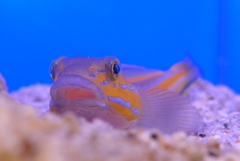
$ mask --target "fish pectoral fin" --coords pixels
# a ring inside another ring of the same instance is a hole
[[[200,132],[203,128],[204,122],[202,118],[199,114],[196,108],[190,104],[189,100],[185,97],[179,94],[165,89],[164,91],[158,88],[153,90],[147,91],[149,90],[141,90],[141,94],[143,106],[138,120],[136,124],[137,127],[154,128],[159,128],[162,132],[167,133],[172,133],[178,131],[183,131],[189,134]]]

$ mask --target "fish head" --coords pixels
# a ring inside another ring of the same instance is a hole
[[[53,61],[50,68],[51,77],[54,81],[50,91],[51,98],[50,109],[60,114],[65,112],[70,111],[77,115],[85,118],[90,121],[95,118],[98,118],[107,121],[115,127],[125,129],[131,126],[138,117],[139,111],[141,107],[141,102],[137,90],[126,80],[122,74],[121,63],[115,56],[95,57],[85,57],[81,56],[77,57],[66,57],[60,56]]]

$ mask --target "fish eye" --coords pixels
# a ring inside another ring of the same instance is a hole
[[[112,56],[106,56],[104,57],[103,58],[103,59],[105,63],[106,74],[110,80],[114,81],[117,80],[121,73],[121,64],[120,62],[116,57]]]
[[[112,68],[111,66],[112,70],[111,68],[112,74],[113,79],[117,79],[117,78],[119,75],[121,70],[120,65],[118,62],[114,61],[110,64],[112,64]]]
[[[118,63],[114,63],[113,66],[113,71],[115,75],[116,73],[116,75],[120,73],[120,67]]]

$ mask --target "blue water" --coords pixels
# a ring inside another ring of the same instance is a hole
[[[173,0],[166,1],[158,0],[150,0],[146,1],[140,0],[80,0],[78,1],[69,0],[0,0],[0,71],[6,79],[10,90],[15,90],[22,86],[26,86],[37,82],[44,83],[52,83],[49,74],[49,65],[53,59],[60,55],[71,56],[97,56],[114,55],[118,57],[122,63],[134,64],[154,68],[165,70],[175,63],[182,60],[188,53],[203,72],[202,76],[216,84],[220,83],[224,83],[228,85],[236,91],[240,92],[238,72],[239,66],[238,62],[240,49],[239,40],[240,32],[239,28],[240,24],[239,18],[240,4],[237,0],[231,0],[226,3],[224,0],[220,1],[199,0],[193,1],[187,0],[183,1]]]

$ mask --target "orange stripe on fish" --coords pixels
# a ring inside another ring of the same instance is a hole
[[[129,82],[134,82],[148,79],[154,77],[159,77],[164,73],[159,71],[157,72],[155,72],[143,75],[139,76],[132,77],[127,79]]]
[[[50,109],[59,113],[63,113],[70,110],[80,117],[84,117],[90,121],[95,118],[99,118],[108,122],[117,128],[124,129],[135,127],[157,128],[166,133],[170,133],[181,130],[190,133],[198,132],[202,127],[204,123],[197,110],[191,106],[187,99],[179,94],[192,82],[198,77],[198,70],[188,58],[181,62],[171,67],[168,71],[164,72],[163,71],[130,65],[121,65],[118,59],[113,56],[107,56],[102,58],[92,57],[60,57],[54,60],[51,66],[51,76],[54,81],[50,92],[51,96]]]

